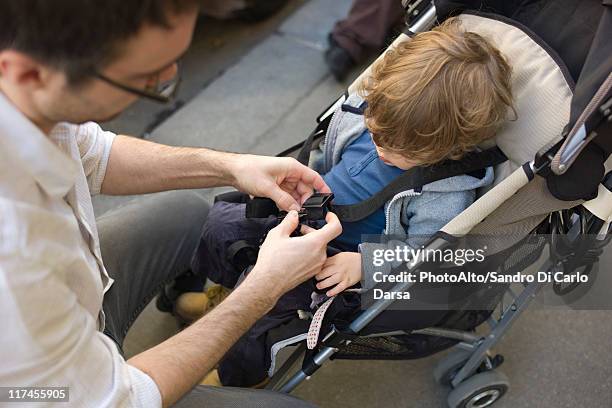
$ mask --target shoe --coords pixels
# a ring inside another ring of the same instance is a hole
[[[189,292],[198,292],[203,290],[204,286],[201,277],[190,271],[188,271],[165,286],[156,298],[156,306],[159,311],[167,313],[173,313],[175,303],[177,299],[182,293]]]
[[[180,320],[186,323],[190,323],[200,318],[213,308],[224,300],[231,292],[231,290],[220,285],[213,285],[201,292],[189,292],[181,294],[177,299],[174,306],[174,315]]]
[[[219,374],[217,369],[214,369],[208,373],[201,382],[200,385],[206,385],[210,386],[221,387],[223,386],[220,380]]]
[[[331,35],[328,37],[329,47],[325,52],[324,58],[332,74],[337,81],[343,81],[354,67],[357,66],[355,62],[347,51],[336,42]]]

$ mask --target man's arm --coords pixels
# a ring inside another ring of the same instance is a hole
[[[318,273],[326,257],[326,249],[327,243],[341,233],[341,226],[336,216],[330,213],[327,218],[327,224],[318,231],[309,230],[307,235],[295,238],[288,237],[298,225],[298,217],[296,212],[292,211],[279,226],[271,230],[261,248],[257,264],[242,283],[216,308],[185,330],[155,347],[133,357],[127,362],[151,376],[159,388],[164,406],[170,406],[186,393],[205,376],[239,338],[249,328],[264,314],[271,309],[282,294]]]
[[[201,381],[204,377],[217,363],[235,342],[262,316],[274,305],[277,297],[246,280],[219,305],[202,318],[180,333],[152,348],[129,359],[127,362],[149,375],[155,382],[160,390],[163,406],[170,406]]]
[[[138,194],[179,189],[189,189],[222,186],[232,186],[244,192],[257,196],[271,197],[283,209],[299,209],[299,204],[311,195],[314,189],[324,192],[330,192],[321,177],[313,170],[301,165],[293,158],[278,158],[221,152],[200,148],[176,147],[163,145],[126,136],[116,136],[112,145],[101,192],[105,194],[117,195]]]
[[[114,195],[140,194],[179,189],[201,188],[234,185],[232,170],[239,155],[201,148],[174,147],[122,135],[117,135],[113,143],[101,192],[105,194]]]

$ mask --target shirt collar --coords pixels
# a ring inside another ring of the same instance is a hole
[[[77,175],[77,163],[72,159],[52,141],[53,137],[48,137],[26,117],[0,91],[0,149],[19,161],[23,163],[23,168],[31,174],[42,188],[51,196],[65,196],[75,183]]]

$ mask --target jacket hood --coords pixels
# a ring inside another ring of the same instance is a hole
[[[492,167],[487,167],[485,171],[484,177],[480,178],[466,174],[452,177],[440,180],[427,184],[422,187],[422,191],[437,192],[451,192],[472,190],[489,185],[494,181],[494,172]]]

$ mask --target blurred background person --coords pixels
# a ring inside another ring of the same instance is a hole
[[[374,52],[378,52],[387,45],[389,36],[401,22],[404,14],[404,10],[399,0],[354,0],[348,15],[346,18],[337,22],[328,37],[329,47],[325,53],[325,60],[331,72],[337,80],[342,81],[354,67],[363,62]]]
[[[263,20],[277,12],[286,4],[288,0],[201,0],[201,13],[214,18],[223,20],[230,19],[239,19],[245,21],[254,22]]]

